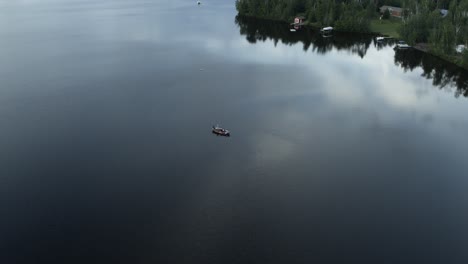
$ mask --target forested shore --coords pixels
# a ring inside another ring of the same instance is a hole
[[[307,25],[319,27],[333,26],[337,31],[371,33],[371,22],[377,23],[383,19],[392,19],[397,20],[396,27],[400,37],[411,45],[424,44],[425,50],[468,69],[468,49],[461,52],[456,50],[457,46],[462,45],[468,47],[468,0],[236,0],[236,7],[239,15],[290,22],[297,16],[304,16]],[[391,18],[389,12],[380,13],[380,7],[385,5],[401,8],[401,16],[397,18]]]

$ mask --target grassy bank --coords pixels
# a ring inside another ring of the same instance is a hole
[[[373,32],[378,33],[383,35],[387,35],[391,37],[398,38],[400,37],[397,31],[398,28],[401,24],[401,20],[394,19],[384,20],[375,19],[371,21],[371,25],[370,25],[372,33]]]
[[[423,51],[433,55],[441,59],[449,62],[458,66],[459,67],[463,68],[466,70],[468,70],[468,65],[464,64],[462,54],[449,55],[443,54],[445,53],[436,52],[432,50],[430,48],[426,50],[421,50]]]

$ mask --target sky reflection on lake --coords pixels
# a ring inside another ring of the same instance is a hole
[[[433,263],[458,264],[467,262],[468,182],[466,164],[468,144],[464,137],[468,129],[467,73],[430,56],[413,51],[395,52],[392,45],[378,45],[367,35],[335,34],[334,38],[324,39],[313,29],[291,33],[283,23],[236,18],[233,1],[204,1],[200,7],[195,2],[179,0],[95,1],[82,0],[0,1],[0,129],[0,263],[409,263]],[[220,124],[233,131],[230,138],[218,137],[210,133],[211,124]]]

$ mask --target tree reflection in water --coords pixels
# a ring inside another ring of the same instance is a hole
[[[297,32],[290,32],[288,26],[283,22],[271,21],[259,19],[240,16],[236,16],[235,23],[239,26],[241,35],[245,35],[248,42],[253,43],[260,41],[272,40],[276,46],[279,41],[284,44],[291,45],[299,43],[303,43],[303,50],[307,51],[310,49],[314,52],[321,54],[329,52],[334,48],[338,50],[345,50],[357,55],[362,58],[366,55],[366,53],[372,42],[372,38],[368,35],[352,33],[354,34],[343,34],[345,33],[335,34],[330,37],[322,37],[319,31],[309,28],[302,28]]]
[[[455,93],[455,97],[463,96],[468,98],[468,72],[462,68],[429,54],[417,50],[411,49],[409,50],[396,50],[394,60],[396,65],[401,67],[406,71],[410,70],[411,71],[418,68],[422,68],[423,71],[422,76],[428,79],[432,79],[433,85],[438,87],[441,89],[451,89],[456,87]]]
[[[334,49],[347,51],[360,57],[364,58],[372,42],[377,50],[395,46],[396,40],[386,40],[381,43],[373,40],[373,35],[359,34],[336,33],[331,37],[322,37],[319,31],[309,28],[302,28],[297,32],[290,32],[287,23],[240,16],[236,16],[235,23],[239,26],[241,35],[245,35],[248,42],[253,43],[260,41],[273,40],[275,47],[279,42],[291,46],[302,42],[304,52],[310,50],[319,54],[326,54]],[[443,89],[451,89],[456,87],[455,96],[458,97],[461,95],[468,98],[468,72],[462,68],[447,62],[429,54],[411,49],[409,50],[396,50],[394,59],[395,65],[402,67],[405,71],[422,68],[423,72],[422,76],[433,81],[433,85]]]

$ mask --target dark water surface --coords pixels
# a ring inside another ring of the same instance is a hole
[[[394,52],[391,45],[378,45],[368,36],[341,34],[325,39],[309,29],[292,34],[284,24],[237,18],[233,1],[206,0],[201,7],[189,0],[24,0],[20,1],[0,0],[0,263],[362,263],[468,263],[468,125],[468,73],[417,51]],[[220,123],[233,131],[230,138],[216,137],[209,132],[213,123]]]

